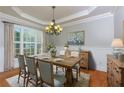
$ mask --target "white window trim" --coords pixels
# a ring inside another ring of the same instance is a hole
[[[14,41],[13,44],[18,43],[20,43],[20,54],[24,54],[24,43],[29,44],[27,43],[32,44],[30,43],[35,44],[34,55],[37,55],[37,44],[41,44],[41,50],[40,54],[42,54],[43,50],[43,38],[41,38],[41,42],[37,42],[37,38],[35,38],[35,42],[29,42],[23,41],[24,31],[25,27],[26,28],[28,27],[19,26],[19,28],[21,28],[20,37],[20,41]],[[43,33],[41,33],[41,37],[43,37]],[[18,27],[18,26],[15,26],[15,28]],[[30,27],[29,29],[31,29]],[[36,35],[38,34],[34,34]],[[36,37],[38,36],[34,36]]]

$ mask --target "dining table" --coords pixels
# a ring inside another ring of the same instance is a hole
[[[53,64],[54,65],[66,68],[65,73],[66,80],[66,84],[71,85],[73,84],[73,79],[74,81],[73,74],[72,70],[75,65],[79,64],[82,59],[81,57],[72,57],[74,56],[66,57],[62,56],[50,57],[42,55],[37,55],[39,56],[34,56],[38,59],[41,59],[45,61],[52,62]]]

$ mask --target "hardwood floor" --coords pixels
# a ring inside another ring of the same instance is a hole
[[[107,87],[107,74],[104,72],[93,70],[85,71],[87,70],[82,70],[82,72],[89,73],[91,76],[90,83],[90,87]],[[5,79],[15,75],[17,75],[19,70],[18,69],[14,69],[14,70],[6,72],[0,73],[0,87],[9,87],[9,85],[6,81]]]
[[[19,69],[15,69],[10,71],[0,73],[0,87],[9,87],[9,85],[6,81],[5,79],[13,76],[18,74],[19,73]]]
[[[93,87],[107,87],[107,74],[108,73],[99,71],[91,70],[87,73],[90,73],[91,75],[90,86]]]

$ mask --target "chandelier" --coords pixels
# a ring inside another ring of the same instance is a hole
[[[53,34],[58,35],[62,32],[63,28],[61,27],[59,26],[61,25],[57,25],[54,18],[54,12],[55,6],[52,7],[53,11],[53,19],[51,23],[49,24],[48,25],[45,29],[45,32],[51,35],[55,35]]]

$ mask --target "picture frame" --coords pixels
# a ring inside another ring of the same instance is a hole
[[[68,38],[68,42],[67,40],[68,44],[69,45],[84,45],[85,41],[85,32],[83,31],[76,31],[74,32],[70,32]]]

